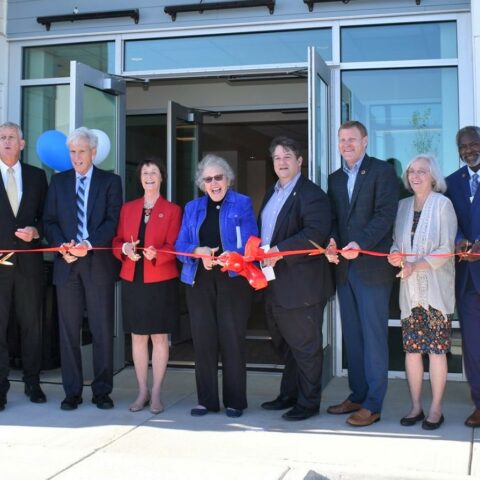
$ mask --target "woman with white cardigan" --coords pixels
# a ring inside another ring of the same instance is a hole
[[[391,265],[402,268],[397,276],[401,278],[400,291],[400,302],[403,344],[406,353],[405,364],[412,405],[410,412],[400,421],[403,426],[410,426],[422,420],[422,429],[433,430],[439,428],[443,422],[442,403],[447,377],[447,366],[446,353],[450,352],[451,340],[451,323],[454,311],[455,300],[454,289],[454,256],[431,256],[431,254],[451,254],[454,250],[454,243],[457,230],[457,219],[452,205],[449,199],[442,195],[446,188],[446,183],[433,156],[421,154],[413,158],[404,172],[403,179],[406,188],[415,195],[400,200],[394,230],[394,240],[388,260]],[[421,397],[423,378],[423,354],[429,354],[430,378],[432,393],[432,402],[426,418],[422,408]],[[402,253],[414,255],[403,256]]]

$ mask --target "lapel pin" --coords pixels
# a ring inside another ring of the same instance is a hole
[[[297,192],[295,192],[297,191],[293,192],[293,196],[295,196]]]
[[[462,178],[465,178],[466,176],[466,175],[464,172],[462,175]]]
[[[164,216],[164,214],[163,213],[159,213],[158,217],[161,218],[165,217]]]
[[[362,175],[366,174],[366,170],[361,170],[360,174],[361,172],[361,176]]]

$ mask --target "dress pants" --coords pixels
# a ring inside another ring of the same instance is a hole
[[[246,387],[246,329],[251,310],[252,290],[246,279],[240,276],[231,278],[227,272],[221,272],[217,266],[210,271],[205,270],[200,262],[198,268],[194,285],[187,287],[186,292],[195,356],[195,369],[198,403],[211,411],[218,411],[220,407],[218,388],[218,361],[220,352],[222,365],[223,401],[224,406],[241,410],[247,408]]]
[[[464,290],[461,292],[457,292],[457,306],[460,319],[460,323],[462,336],[463,356],[466,374],[470,386],[472,399],[477,409],[480,409],[480,293],[476,291],[469,270],[468,277]]]
[[[16,319],[20,329],[22,360],[24,374],[23,381],[28,384],[38,384],[41,365],[41,317],[43,294],[43,279],[40,275],[36,276],[25,276],[14,266],[2,266],[0,270],[0,394],[5,394],[9,388],[8,376],[9,372],[9,358],[7,336],[7,330],[12,303],[15,308]]]
[[[57,285],[57,300],[59,315],[59,327],[62,379],[64,389],[67,396],[81,395],[83,387],[83,378],[81,352],[81,329],[84,316],[85,306],[92,338],[94,377],[91,387],[94,395],[109,394],[113,388],[113,335],[114,313],[114,283],[96,284],[91,276],[92,255],[88,255],[72,264],[70,273],[66,283],[61,285]]]
[[[293,309],[286,309],[271,302],[267,291],[266,308],[266,315],[267,325],[275,348],[284,361],[285,365],[280,388],[280,395],[297,399],[297,404],[308,409],[314,410],[319,408],[321,396],[321,381],[323,357],[323,336],[322,331],[323,313],[326,302],[310,306]]]
[[[342,331],[348,364],[348,376],[351,393],[348,399],[353,402],[358,403],[373,413],[381,412],[383,401],[387,390],[388,380],[388,332],[389,300],[392,283],[388,278],[383,285],[370,286],[365,284],[358,275],[355,266],[350,264],[346,283],[337,287],[341,315]]]

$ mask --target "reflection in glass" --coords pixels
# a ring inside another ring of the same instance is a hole
[[[347,27],[341,28],[341,62],[378,61],[432,59],[457,58],[457,50],[456,22],[440,22],[436,23],[421,23],[394,25]]]
[[[70,75],[70,61],[75,60],[107,73],[114,73],[115,43],[111,41],[109,42],[102,42],[32,47],[23,48],[23,79],[35,79],[44,78],[67,77]]]
[[[459,124],[458,89],[457,67],[452,67],[343,71],[342,76],[342,121],[353,119],[358,120],[365,124],[369,131],[368,153],[382,159],[393,159],[398,167],[398,174],[415,154],[430,152],[437,156],[444,175],[451,173],[458,168],[458,156],[455,144],[455,137]]]
[[[53,172],[49,167],[42,164],[36,152],[36,142],[39,136],[44,132],[48,130],[58,130],[64,132],[67,136],[69,132],[69,85],[53,85],[51,86],[39,86],[23,87],[22,92],[22,116],[21,125],[25,136],[26,144],[23,154],[23,162],[43,168],[44,168],[49,178]]]
[[[116,109],[116,96],[85,85],[85,90],[83,112],[83,125],[88,128],[99,129],[106,133],[110,140],[111,146],[110,151],[107,157],[99,166],[102,170],[115,171],[116,165],[116,135],[117,131],[116,126],[117,122]]]
[[[307,46],[315,46],[325,62],[331,60],[331,29],[311,29],[282,32],[257,32],[245,34],[216,35],[195,37],[170,38],[147,40],[125,41],[125,71],[142,71],[146,70],[221,67],[248,65],[257,65],[302,62],[307,62]]]

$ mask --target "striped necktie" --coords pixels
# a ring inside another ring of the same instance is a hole
[[[77,238],[76,236],[77,243],[82,241],[83,239],[85,223],[85,184],[86,176],[78,177],[78,187],[76,196],[77,212]]]
[[[479,185],[479,175],[480,174],[476,173],[472,175],[471,182],[471,196],[474,197],[478,189]]]
[[[15,216],[17,215],[19,206],[18,197],[18,192],[14,169],[10,167],[7,171],[7,186],[6,190],[12,210]]]

